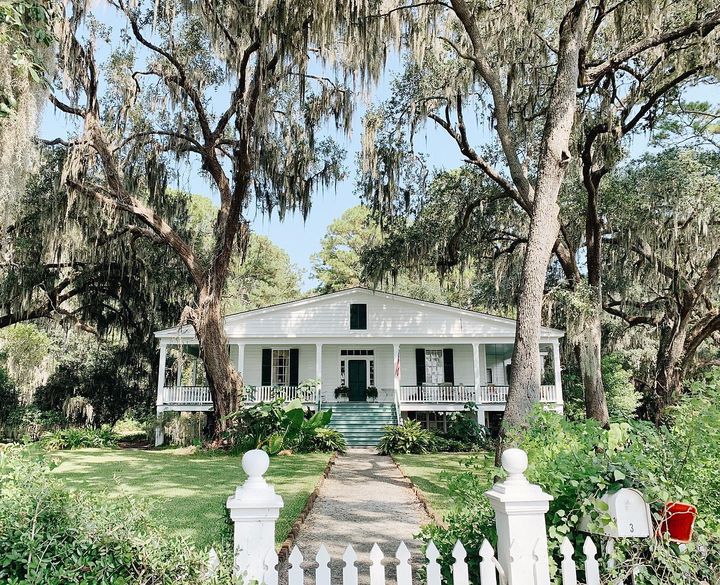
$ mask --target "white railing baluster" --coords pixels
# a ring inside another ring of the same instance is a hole
[[[348,545],[341,559],[345,562],[343,569],[343,585],[358,585],[358,569],[355,563],[357,560],[357,555],[351,545]]]
[[[429,562],[428,562],[426,570],[427,574],[427,585],[441,585],[441,570],[438,561],[440,557],[439,551],[433,541],[430,541],[426,550],[426,556]]]
[[[301,565],[304,559],[302,554],[298,547],[295,545],[288,558],[291,564],[291,567],[288,571],[288,585],[304,585],[304,571]]]
[[[453,549],[452,554],[455,560],[452,568],[453,578],[453,585],[469,585],[469,580],[468,567],[465,559],[467,555],[464,547],[458,539]]]
[[[370,576],[370,585],[385,585],[385,568],[382,563],[385,556],[377,544],[374,544],[370,552],[371,565],[369,570]]]
[[[324,544],[321,545],[316,556],[316,561],[319,565],[316,569],[316,576],[315,585],[331,585],[331,580],[329,564],[330,560],[330,556]]]
[[[412,569],[410,563],[411,555],[407,547],[404,542],[401,542],[396,552],[396,557],[399,562],[396,569],[396,577],[397,585],[412,585]]]
[[[274,549],[270,549],[264,560],[264,585],[278,585],[278,572],[277,568],[278,562],[278,555]]]
[[[586,556],[585,565],[585,577],[587,585],[600,585],[599,563],[595,557],[597,550],[596,545],[588,535],[583,546],[583,551]]]
[[[480,585],[497,585],[496,572],[495,565],[493,561],[494,557],[494,552],[493,548],[488,540],[484,539],[480,549],[481,562],[480,563]]]
[[[561,565],[562,581],[563,585],[577,585],[577,577],[576,564],[572,557],[574,553],[574,548],[568,537],[565,537],[561,545],[560,550],[563,557]]]

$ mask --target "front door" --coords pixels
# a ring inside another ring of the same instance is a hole
[[[367,377],[366,360],[349,360],[348,364],[349,374],[349,401],[366,401]]]

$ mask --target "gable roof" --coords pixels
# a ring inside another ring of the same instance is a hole
[[[376,290],[364,287],[352,287],[339,291],[315,295],[301,299],[279,303],[265,307],[257,308],[226,315],[224,319],[226,325],[252,318],[268,315],[291,308],[303,308],[332,299],[367,294],[393,301],[397,301],[415,306],[420,308],[437,310],[460,317],[464,316],[494,322],[500,325],[515,327],[516,320],[473,310],[461,308],[446,304],[418,299],[403,295]],[[173,334],[181,334],[187,329],[178,326],[154,332],[156,337],[167,337]],[[542,327],[541,330],[544,335],[550,337],[560,337],[564,336],[564,330]]]

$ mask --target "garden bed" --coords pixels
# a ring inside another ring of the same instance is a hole
[[[52,472],[62,478],[68,487],[97,494],[106,491],[111,498],[127,494],[146,501],[151,507],[151,516],[173,536],[185,536],[198,547],[207,547],[232,538],[231,530],[226,522],[225,505],[226,499],[245,478],[238,456],[204,453],[189,455],[178,454],[175,450],[146,451],[130,449],[83,449],[74,451],[54,452],[50,456],[62,463]],[[266,478],[283,498],[285,505],[277,522],[276,541],[279,545],[285,540],[323,473],[331,456],[328,452],[273,457]]]

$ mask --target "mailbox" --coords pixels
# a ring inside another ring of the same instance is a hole
[[[606,526],[603,533],[607,536],[618,538],[639,538],[652,536],[652,519],[649,506],[639,491],[631,488],[623,488],[614,493],[605,495],[600,499],[608,504],[608,512],[613,521],[613,525]],[[581,527],[587,528],[589,518],[585,518],[581,523]]]

